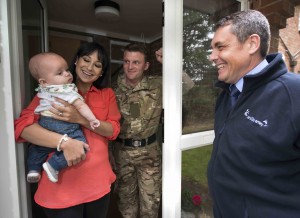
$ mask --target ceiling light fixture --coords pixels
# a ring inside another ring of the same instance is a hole
[[[95,13],[96,18],[107,21],[115,21],[119,19],[120,13],[120,8],[119,4],[113,1],[109,0],[99,0],[94,3]]]

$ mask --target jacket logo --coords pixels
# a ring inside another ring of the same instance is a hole
[[[261,121],[260,121],[256,119],[252,116],[248,115],[250,114],[250,110],[248,109],[247,109],[244,114],[246,118],[247,119],[256,124],[260,126],[261,127],[266,127],[268,126],[268,122],[267,120]]]

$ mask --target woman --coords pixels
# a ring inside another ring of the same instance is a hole
[[[114,94],[111,88],[105,88],[107,83],[109,61],[106,53],[103,47],[96,43],[86,43],[81,46],[77,52],[74,58],[70,69],[74,78],[73,82],[77,85],[79,92],[84,98],[86,102],[100,122],[100,126],[92,130],[88,121],[82,116],[78,112],[73,106],[62,100],[56,99],[65,106],[53,105],[52,113],[54,118],[61,120],[80,124],[83,128],[88,144],[69,138],[66,140],[64,136],[47,130],[37,124],[38,116],[34,114],[34,110],[38,104],[39,100],[37,95],[27,108],[23,110],[20,117],[15,122],[15,137],[18,142],[26,141],[46,147],[56,148],[57,147],[62,150],[69,166],[74,166],[61,171],[58,183],[53,183],[48,180],[44,171],[34,198],[37,204],[43,207],[45,212],[49,218],[63,218],[67,217],[78,218],[101,218],[106,216],[109,200],[110,186],[115,180],[115,175],[111,168],[108,155],[108,140],[112,140],[116,138],[120,130],[120,125],[119,123],[120,115]]]

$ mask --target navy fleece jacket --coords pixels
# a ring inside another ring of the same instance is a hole
[[[243,91],[234,107],[230,112],[229,103],[228,84],[218,82],[216,86],[224,88],[217,101],[215,112],[215,135],[214,146],[208,169],[209,190],[214,200],[214,218],[300,218],[300,76],[293,73],[288,72],[280,54],[267,55],[268,66],[259,73],[254,75],[245,76]]]

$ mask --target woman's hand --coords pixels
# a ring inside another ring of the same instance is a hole
[[[45,129],[38,124],[36,123],[35,123],[31,125],[26,127],[25,127],[21,134],[21,137],[26,140],[34,144],[37,144],[41,146],[52,148],[56,148],[58,143],[60,142],[62,135],[59,134]],[[85,150],[88,151],[90,150],[89,145],[81,141],[68,137],[68,140],[61,143],[60,148],[64,153],[65,159],[66,159],[69,166],[71,166],[77,164],[86,158],[86,155]]]
[[[89,151],[89,145],[81,141],[70,138],[68,138],[68,140],[63,142],[60,147],[64,154],[64,155],[69,167],[70,166],[75,165],[79,163],[86,158],[86,152],[84,151]]]
[[[73,105],[61,99],[57,98],[56,97],[56,101],[57,101],[64,105],[63,106],[53,103],[52,105],[53,109],[52,107],[50,110],[53,114],[52,118],[68,122],[82,124],[85,122],[85,119]]]

